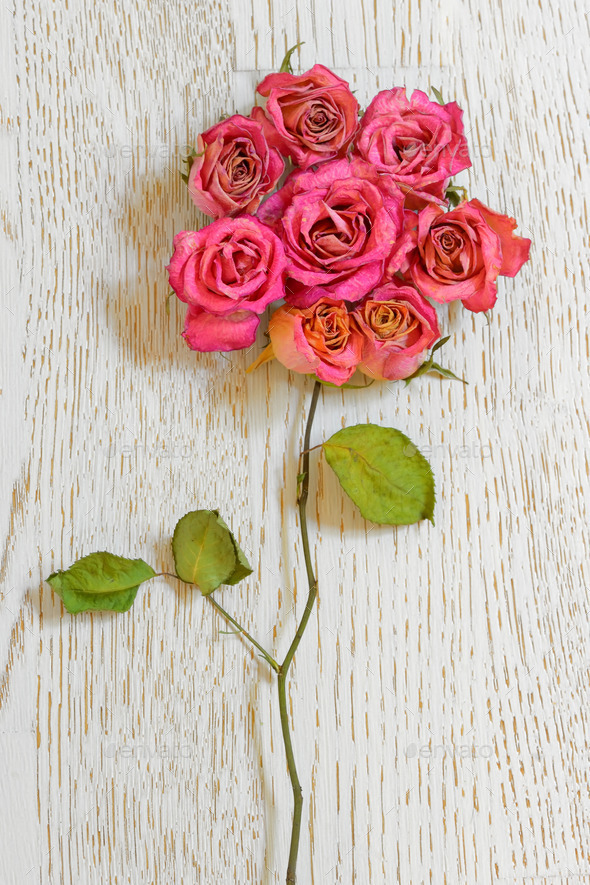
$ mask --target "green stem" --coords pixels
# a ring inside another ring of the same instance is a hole
[[[206,598],[213,606],[225,619],[236,627],[237,631],[247,639],[256,648],[257,648],[263,657],[269,664],[275,672],[280,673],[280,666],[276,660],[261,645],[210,595],[207,595]]]
[[[311,430],[321,387],[320,381],[316,381],[313,390],[304,438],[301,473],[302,477],[298,502],[301,535],[309,589],[305,609],[294,638],[278,671],[278,686],[280,717],[287,764],[293,792],[294,805],[290,848],[286,879],[287,885],[295,885],[303,803],[303,794],[297,771],[289,726],[286,693],[286,681],[290,665],[300,643],[310,617],[317,594],[317,583],[311,558],[307,524],[307,504],[309,488],[309,463]]]
[[[289,725],[286,691],[286,682],[289,669],[311,615],[317,594],[317,580],[315,576],[311,557],[307,523],[307,504],[309,489],[310,440],[312,426],[321,389],[321,382],[315,381],[306,425],[302,455],[298,502],[301,536],[308,583],[308,594],[305,608],[300,622],[283,662],[279,664],[210,594],[206,597],[212,606],[255,647],[278,675],[278,687],[280,718],[287,765],[292,787],[294,802],[292,828],[289,857],[286,878],[286,885],[296,885],[296,868],[299,844],[303,803],[303,794],[296,767]]]
[[[258,649],[261,654],[275,672],[279,673],[280,666],[267,650],[263,648],[251,634],[246,631],[210,594],[205,597],[222,616],[235,627],[239,634],[243,635],[254,647]],[[178,576],[167,572],[161,572],[158,576],[165,576],[181,580]]]

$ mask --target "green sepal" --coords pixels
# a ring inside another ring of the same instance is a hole
[[[186,156],[182,161],[187,167],[186,172],[181,171],[179,174],[184,183],[187,185],[189,180],[191,168],[194,161],[196,157],[202,157],[205,153],[205,148],[202,152],[197,152],[191,147]]]
[[[445,198],[450,204],[451,208],[455,208],[462,202],[466,201],[468,197],[466,187],[449,184],[446,189],[445,194]]]
[[[416,378],[426,374],[437,374],[451,380],[456,380],[468,385],[468,382],[464,379],[462,379],[455,375],[451,370],[444,368],[434,361],[433,357],[436,352],[440,349],[449,341],[451,336],[445,336],[436,343],[431,350],[429,358],[420,365],[417,370],[405,379],[405,385],[407,386]]]
[[[302,45],[304,45],[304,41],[302,41],[287,50],[279,69],[279,73],[285,73],[294,74],[293,69],[291,63],[291,58],[294,52]]]
[[[442,89],[440,90],[432,86],[431,85],[431,90],[435,97],[437,102],[441,105],[445,105],[446,104],[442,96]]]
[[[405,386],[408,386],[412,381],[421,376],[428,373],[431,369],[433,365],[433,361],[431,357],[422,363],[411,375],[404,379],[405,383]]]
[[[450,380],[455,380],[467,385],[469,382],[465,379],[459,377],[454,373],[452,371],[441,366],[437,363],[433,362],[429,370],[429,374],[437,374],[441,376]]]
[[[438,340],[432,348],[431,351],[431,356],[440,349],[450,340],[451,336],[447,335]]]

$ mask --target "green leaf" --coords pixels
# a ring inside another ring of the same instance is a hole
[[[140,584],[156,575],[153,569],[141,559],[129,559],[105,552],[98,552],[83,557],[66,570],[54,573],[46,579],[56,594],[61,598],[67,611],[73,614],[89,610],[106,610],[120,612],[128,611],[134,601]]]
[[[378,524],[409,525],[426,518],[434,523],[433,515],[435,496],[434,481],[430,465],[406,436],[396,429],[369,424],[361,424],[339,430],[323,446],[327,461],[337,475],[343,489],[359,508],[364,517]]]
[[[281,64],[279,71],[281,73],[288,73],[293,74],[293,71],[291,63],[291,57],[296,50],[302,45],[304,45],[304,41],[303,41],[296,44],[287,51]]]
[[[203,595],[208,595],[222,584],[234,584],[251,574],[252,570],[245,556],[237,544],[231,532],[216,510],[199,510],[188,513],[180,519],[175,528],[172,543],[176,572],[179,578],[187,583],[196,584]]]
[[[437,101],[440,105],[445,105],[445,102],[442,96],[442,92],[438,89],[432,86],[431,85],[431,90],[435,97]]]

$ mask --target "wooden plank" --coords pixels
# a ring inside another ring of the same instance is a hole
[[[222,603],[278,652],[286,649],[303,605],[302,560],[294,507],[297,460],[311,384],[275,365],[245,377],[249,355],[196,356],[182,346],[182,305],[167,302],[166,266],[174,232],[200,223],[177,173],[184,147],[223,114],[249,110],[259,71],[276,70],[287,46],[306,41],[294,60],[305,69],[319,60],[349,78],[362,105],[388,85],[435,86],[464,106],[474,167],[462,176],[471,194],[517,217],[534,243],[531,261],[516,280],[504,280],[490,322],[453,307],[445,321],[447,363],[470,380],[468,387],[431,379],[355,392],[323,391],[314,442],[347,423],[370,420],[400,427],[430,456],[438,481],[437,524],[398,530],[367,525],[343,498],[333,475],[315,452],[310,507],[321,602],[296,659],[289,695],[306,803],[300,862],[300,883],[569,883],[590,883],[588,696],[589,682],[588,441],[588,14],[581,5],[448,3],[257,0],[190,6],[122,0],[90,6],[76,0],[55,7],[33,0],[0,9],[4,75],[0,83],[4,180],[1,250],[3,346],[0,353],[3,450],[0,477],[4,541],[0,570],[0,868],[7,883],[281,882],[290,828],[290,790],[282,754],[274,684],[262,663],[230,636],[200,598],[158,579],[142,592],[130,616],[66,616],[41,579],[95,548],[142,556],[159,568],[171,567],[169,537],[179,515],[197,506],[218,506],[256,565],[251,579],[221,594]]]

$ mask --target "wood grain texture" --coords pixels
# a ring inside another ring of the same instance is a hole
[[[169,536],[178,517],[194,507],[218,506],[256,565],[252,578],[221,593],[221,602],[279,654],[287,648],[304,601],[304,574],[294,506],[296,463],[311,384],[274,365],[246,378],[247,356],[196,356],[182,346],[182,306],[167,304],[166,265],[174,233],[199,221],[177,174],[182,148],[225,113],[249,110],[259,74],[277,67],[287,46],[306,41],[294,60],[303,70],[320,60],[349,78],[362,104],[387,85],[436,86],[465,107],[474,167],[462,176],[471,194],[516,217],[534,242],[531,261],[516,280],[503,280],[492,321],[452,308],[445,323],[447,363],[471,380],[467,388],[433,379],[354,392],[324,391],[314,435],[316,443],[346,423],[369,420],[399,427],[431,458],[438,483],[437,524],[396,530],[364,524],[315,453],[310,504],[321,601],[295,661],[289,696],[306,799],[300,863],[300,885],[386,883],[545,885],[590,883],[588,455],[589,360],[588,209],[588,10],[580,1],[508,3],[359,0],[205,0],[201,3],[126,0],[8,3],[0,8],[2,172],[1,304],[1,528],[5,538],[0,566],[0,881],[9,885],[104,883],[270,883],[283,881],[292,800],[282,753],[274,683],[263,664],[230,635],[203,599],[157,579],[139,594],[132,616],[66,616],[42,578],[93,549],[143,557],[157,568],[171,567]]]

